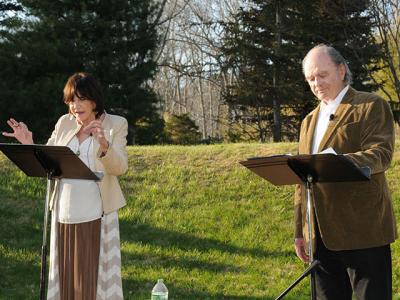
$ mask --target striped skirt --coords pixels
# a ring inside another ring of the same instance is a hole
[[[98,221],[88,222],[90,229],[98,232],[100,226],[100,245],[98,245],[98,239],[94,238],[87,242],[95,245],[93,248],[96,252],[96,242],[99,253],[97,264],[98,267],[97,278],[92,278],[89,273],[87,281],[97,285],[97,289],[93,292],[96,294],[95,300],[116,300],[123,299],[121,272],[121,262],[119,233],[118,212],[114,212],[105,215]],[[83,298],[73,291],[71,280],[73,281],[76,276],[60,272],[59,264],[66,262],[63,259],[59,260],[59,253],[63,254],[65,251],[61,247],[65,248],[66,243],[62,239],[71,235],[75,238],[71,239],[76,241],[76,237],[72,231],[73,225],[61,225],[56,222],[57,218],[57,209],[53,209],[52,214],[50,248],[50,256],[48,286],[47,300],[86,300],[87,296]],[[88,268],[92,268],[91,274],[95,273],[96,269],[95,260],[97,260],[97,254],[91,262],[87,262]],[[71,265],[66,268],[75,272],[80,269]],[[72,264],[79,262],[77,258]],[[63,294],[67,299],[61,299]],[[93,254],[87,253],[85,254],[90,256]],[[79,240],[83,240],[78,238],[78,242],[82,244]],[[71,241],[66,242],[71,243]]]

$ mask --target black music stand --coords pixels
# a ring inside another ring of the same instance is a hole
[[[41,300],[45,299],[46,258],[47,256],[47,230],[49,206],[50,199],[53,189],[52,180],[64,178],[74,179],[101,180],[101,174],[93,173],[79,158],[72,150],[64,146],[29,145],[13,144],[8,144],[0,143],[0,150],[12,161],[28,176],[33,177],[43,177],[47,178],[47,187],[45,203],[45,209],[43,229],[43,238],[41,256],[40,296]]]
[[[313,155],[299,155],[295,156],[287,155],[281,155],[266,157],[254,157],[240,163],[258,175],[276,185],[304,184],[307,196],[307,221],[309,244],[309,265],[305,271],[283,292],[275,300],[282,299],[285,295],[305,277],[310,275],[311,295],[312,300],[316,300],[315,269],[320,264],[318,260],[314,260],[313,251],[313,242],[312,238],[313,226],[311,221],[312,201],[313,196],[312,192],[313,184],[318,183],[336,182],[357,181],[365,181],[370,179],[370,169],[366,167],[359,168],[343,155],[327,154],[317,154]]]

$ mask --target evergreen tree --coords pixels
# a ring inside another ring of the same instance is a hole
[[[201,134],[198,127],[188,114],[175,115],[166,113],[164,116],[165,120],[165,124],[164,131],[166,139],[169,143],[176,144],[181,144],[185,145],[196,144],[200,142],[201,138]]]
[[[6,14],[2,22],[3,29],[0,34],[0,105],[0,122],[4,123],[7,118],[11,116],[24,120],[35,134],[35,142],[44,142],[49,135],[57,118],[67,109],[62,102],[62,89],[68,77],[73,73],[79,71],[91,72],[101,82],[106,94],[106,110],[111,113],[115,113],[125,116],[129,123],[131,136],[137,120],[144,117],[151,118],[155,111],[156,96],[147,86],[147,82],[153,77],[156,67],[153,58],[157,43],[157,35],[154,23],[155,16],[158,12],[158,6],[154,0],[133,1],[129,0],[86,0],[80,1],[22,0],[17,2],[25,11],[21,14]]]
[[[227,66],[231,67],[238,73],[238,81],[226,96],[226,101],[235,112],[235,117],[250,126],[255,125],[260,140],[265,141],[272,136],[274,141],[279,141],[283,138],[290,139],[296,136],[300,121],[315,105],[315,101],[304,79],[301,67],[302,60],[309,49],[320,43],[330,44],[339,50],[348,60],[354,76],[354,87],[364,90],[375,89],[370,80],[371,68],[380,57],[379,47],[374,42],[372,32],[373,24],[367,13],[369,1],[361,0],[314,1],[278,0],[254,0],[247,2],[247,7],[242,9],[236,16],[237,22],[225,25],[227,36],[224,51],[227,58]]]

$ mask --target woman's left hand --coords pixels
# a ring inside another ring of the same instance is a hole
[[[28,128],[26,124],[22,122],[17,122],[15,119],[11,118],[7,120],[7,124],[11,127],[13,131],[12,133],[8,132],[2,132],[2,135],[7,137],[11,137],[16,139],[22,144],[34,144],[33,140],[32,133]]]
[[[100,150],[104,153],[108,150],[109,144],[107,140],[104,135],[104,130],[102,126],[102,121],[98,120],[94,120],[89,123],[83,130],[85,133],[90,134],[96,139],[100,146]]]

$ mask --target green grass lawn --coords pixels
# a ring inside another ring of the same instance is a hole
[[[124,293],[125,299],[150,299],[150,292],[158,278],[163,278],[169,290],[169,299],[273,299],[300,275],[305,266],[295,257],[293,249],[293,196],[293,187],[274,187],[237,163],[247,157],[297,152],[295,143],[266,144],[249,144],[227,144],[207,146],[163,146],[129,147],[129,170],[120,180],[129,204],[120,213]],[[0,299],[37,299],[39,290],[40,256],[45,188],[45,180],[28,178],[0,154]],[[396,214],[400,217],[400,143],[397,141],[394,161],[388,173]],[[400,296],[400,247],[398,241],[393,246],[393,285],[395,294]],[[307,278],[289,294],[286,299],[310,299],[309,286]]]

